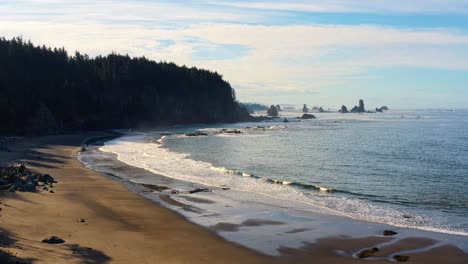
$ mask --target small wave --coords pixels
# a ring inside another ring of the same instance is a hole
[[[247,172],[241,172],[233,169],[229,169],[224,167],[218,167],[212,166],[212,169],[223,173],[245,177],[249,177],[255,179],[260,179],[268,183],[274,184],[287,185],[298,187],[305,189],[317,191],[324,192],[332,193],[337,191],[336,189],[319,186],[310,184],[289,181],[283,180],[272,179],[264,177],[259,177]],[[345,192],[347,191],[343,191],[341,192]]]
[[[132,166],[139,167],[170,178],[216,187],[227,186],[232,190],[259,195],[256,199],[274,204],[284,203],[289,208],[296,208],[301,210],[322,211],[332,214],[346,216],[351,218],[379,223],[384,223],[404,227],[408,227],[447,233],[467,235],[466,231],[459,228],[452,228],[444,223],[444,219],[428,217],[419,217],[410,213],[412,215],[409,219],[402,217],[403,211],[368,203],[359,199],[343,197],[336,195],[310,196],[300,189],[304,189],[327,193],[341,192],[346,193],[347,191],[324,187],[318,185],[259,177],[248,172],[243,172],[223,167],[216,167],[207,162],[190,159],[188,154],[176,152],[163,147],[159,144],[145,142],[138,136],[120,138],[106,143],[105,146],[98,148],[102,151],[116,154],[119,160]],[[262,197],[268,197],[265,201]]]
[[[166,140],[167,136],[163,136],[155,142],[158,142],[156,143],[162,144],[165,138]]]

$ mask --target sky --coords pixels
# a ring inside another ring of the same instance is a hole
[[[312,0],[268,1],[260,0],[238,1],[228,0],[166,1],[144,0],[1,0],[0,5],[0,35],[8,38],[20,36],[37,44],[65,48],[71,53],[78,50],[91,56],[113,52],[145,57],[159,61],[171,61],[180,65],[193,66],[219,72],[235,89],[239,101],[269,104],[305,104],[337,109],[343,104],[352,108],[361,97],[369,108],[386,105],[392,108],[468,108],[468,0]]]

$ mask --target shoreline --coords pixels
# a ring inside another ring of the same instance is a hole
[[[0,193],[2,210],[0,218],[1,232],[9,231],[16,241],[6,248],[21,259],[39,259],[38,263],[79,263],[85,261],[95,261],[90,263],[124,263],[128,262],[143,263],[153,263],[157,260],[166,263],[286,263],[304,263],[313,260],[323,263],[359,263],[363,261],[352,257],[357,251],[383,243],[392,238],[374,237],[363,239],[353,239],[348,237],[330,238],[299,249],[282,248],[280,257],[270,257],[225,240],[212,231],[192,223],[179,214],[128,190],[121,182],[109,179],[98,172],[85,167],[75,156],[83,143],[97,137],[110,135],[102,132],[77,135],[64,135],[30,139],[10,145],[13,152],[9,153],[0,152],[0,163],[22,160],[28,161],[28,167],[51,175],[57,179],[55,193]],[[467,254],[453,246],[441,246],[423,253],[409,253],[412,263],[465,263],[468,259]],[[381,259],[374,259],[372,263],[389,263],[386,257],[413,247],[423,242],[420,238],[410,241],[398,241],[384,250]],[[66,244],[49,246],[38,242],[44,238],[55,234],[66,240]],[[82,218],[87,220],[84,225],[75,221]],[[444,257],[448,253],[450,258]]]

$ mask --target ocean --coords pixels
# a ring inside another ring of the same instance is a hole
[[[429,236],[445,243],[454,243],[468,251],[468,110],[392,110],[385,113],[346,114],[334,113],[314,113],[318,119],[297,121],[298,112],[281,112],[282,117],[272,122],[180,126],[149,130],[127,131],[123,136],[94,147],[80,154],[80,160],[90,167],[108,174],[150,199],[178,212],[194,222],[216,231],[225,238],[271,255],[277,254],[277,249],[283,246],[297,247],[320,238],[343,235],[356,236],[375,235],[385,229],[397,230],[407,236]],[[185,136],[196,131],[207,134],[198,136]],[[161,193],[170,197],[173,203],[161,198]],[[157,187],[148,190],[149,185]]]

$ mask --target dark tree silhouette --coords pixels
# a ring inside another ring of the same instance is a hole
[[[64,48],[51,48],[36,46],[19,38],[8,39],[0,38],[0,111],[1,117],[0,134],[46,134],[51,132],[78,129],[95,129],[151,126],[163,124],[229,122],[242,121],[250,117],[246,110],[237,103],[234,91],[219,73],[177,65],[173,63],[151,61],[144,57],[132,58],[127,55],[112,54],[93,58],[78,52],[70,56]]]

